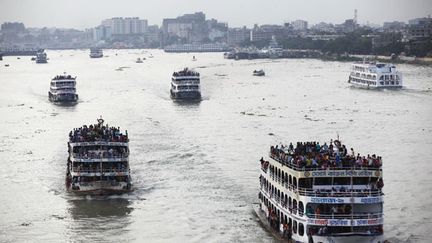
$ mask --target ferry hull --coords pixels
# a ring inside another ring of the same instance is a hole
[[[361,84],[350,82],[351,86],[356,88],[369,89],[400,89],[403,87],[400,85],[395,85],[391,86],[389,85],[387,86],[383,85],[385,86],[367,85]]]
[[[194,100],[201,99],[201,93],[196,91],[182,92],[174,92],[170,91],[172,100],[173,99],[186,100]]]
[[[74,193],[78,195],[111,195],[127,193],[133,191],[132,185],[131,184],[121,183],[117,185],[111,185],[110,183],[102,182],[92,182],[91,185],[85,185],[77,183],[73,185],[71,183],[71,178],[67,176],[66,181],[66,187],[68,192]]]
[[[49,93],[49,100],[54,103],[61,103],[72,104],[77,103],[78,99],[78,95],[77,94],[63,95],[55,95],[50,92]]]

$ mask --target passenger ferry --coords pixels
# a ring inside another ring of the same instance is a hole
[[[115,194],[123,193],[132,191],[131,176],[130,177],[128,138],[127,129],[123,135],[119,128],[104,125],[104,121],[101,117],[96,124],[73,129],[69,134],[68,150],[69,156],[67,161],[66,184],[67,190],[79,194],[90,194],[94,195]]]
[[[170,94],[171,94],[171,98],[176,99],[201,99],[200,84],[200,74],[197,72],[187,69],[189,68],[184,68],[182,71],[174,72],[172,76]]]
[[[90,58],[101,58],[103,57],[103,53],[102,49],[98,48],[91,48],[90,51]]]
[[[259,201],[254,207],[255,211],[263,224],[277,237],[284,240],[290,239],[296,242],[346,242],[384,242],[383,229],[383,187],[382,158],[375,155],[361,156],[355,153],[353,149],[348,150],[338,139],[321,145],[317,142],[299,142],[295,145],[291,144],[287,146],[271,146],[268,160],[261,158],[261,167]]]
[[[352,64],[351,71],[348,82],[355,86],[365,88],[401,88],[403,84],[402,74],[396,70],[396,66],[392,64],[377,63],[371,62],[364,62],[362,63],[358,63]]]
[[[66,73],[62,74],[64,75],[58,75],[53,78],[52,79],[50,85],[50,89],[48,93],[49,99],[51,102],[60,103],[76,103],[78,99],[78,94],[76,94],[76,77],[72,77],[71,75],[66,75]]]
[[[47,63],[47,55],[42,49],[40,52],[39,50],[36,54],[36,63]]]

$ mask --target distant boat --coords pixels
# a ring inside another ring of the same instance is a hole
[[[36,57],[36,63],[40,64],[43,63],[47,63],[47,54],[42,50],[41,50],[37,52]]]
[[[90,58],[99,58],[103,57],[103,53],[102,49],[98,48],[91,48],[90,51]]]
[[[76,94],[76,77],[72,77],[71,75],[66,75],[66,73],[62,74],[64,75],[58,75],[54,77],[51,81],[50,85],[50,89],[48,93],[49,99],[51,102],[58,103],[66,103],[73,104],[77,102],[78,98],[78,94]]]
[[[9,64],[5,64],[5,67],[9,67]]]
[[[352,64],[351,71],[348,82],[353,86],[358,87],[370,89],[389,88],[402,88],[403,84],[403,80],[402,75],[396,68],[393,64],[389,64],[369,62],[358,63]]]
[[[197,60],[195,56],[193,56],[192,61],[196,61]]]
[[[136,63],[143,63],[143,61],[139,58],[137,58]]]
[[[193,100],[201,99],[200,84],[200,74],[185,67],[182,71],[174,72],[172,76],[170,93],[172,99]]]
[[[31,61],[35,61],[36,59],[36,57],[33,57],[32,56]]]
[[[265,72],[261,69],[262,70],[254,70],[253,72],[253,76],[265,76]]]

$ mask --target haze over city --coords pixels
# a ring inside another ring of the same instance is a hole
[[[34,0],[24,0],[20,1],[8,0],[1,0],[0,5],[0,22],[23,22],[29,27],[58,27],[83,29],[96,26],[103,19],[119,16],[135,16],[148,19],[149,23],[160,25],[163,18],[180,16],[185,13],[203,11],[208,16],[228,23],[230,27],[253,26],[253,24],[278,24],[298,19],[305,19],[312,24],[322,22],[340,23],[345,20],[353,17],[354,9],[358,9],[358,21],[362,24],[370,23],[381,24],[386,21],[404,21],[421,16],[427,16],[432,13],[432,0],[414,0],[410,1],[400,0],[385,0],[377,1],[371,0],[357,1],[335,0],[320,1],[312,0],[299,1],[275,0],[266,1],[246,0],[221,0],[217,1],[207,0],[176,1],[172,0],[151,0],[141,1],[137,0],[115,1],[105,1],[101,0],[91,1],[82,0],[68,1]]]

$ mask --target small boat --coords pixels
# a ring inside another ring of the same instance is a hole
[[[193,56],[192,61],[196,61],[197,60],[195,56]]]
[[[254,70],[253,72],[253,76],[265,76],[265,72],[261,69],[262,70]]]
[[[5,67],[9,67],[9,64],[5,64]]]
[[[137,58],[136,63],[143,63],[143,61],[139,58]]]
[[[36,57],[33,57],[32,56],[31,61],[35,61],[36,59]]]

